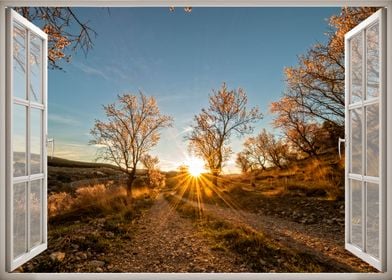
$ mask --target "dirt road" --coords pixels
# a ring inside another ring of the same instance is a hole
[[[151,209],[144,214],[138,221],[135,232],[131,242],[127,246],[126,251],[116,255],[112,261],[114,265],[112,269],[116,271],[133,272],[244,272],[249,271],[246,265],[239,263],[239,259],[232,253],[216,251],[210,249],[210,241],[205,239],[194,224],[190,221],[179,216],[175,209],[172,209],[161,193],[158,197]]]

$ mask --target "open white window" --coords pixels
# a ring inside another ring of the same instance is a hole
[[[43,251],[47,248],[47,203],[46,199],[47,185],[46,139],[47,123],[47,37],[45,33],[11,9],[7,9],[7,82],[6,103],[7,125],[7,181],[6,185],[7,201],[7,268],[10,272]]]
[[[386,17],[385,10],[381,9],[345,35],[346,96],[345,124],[346,144],[346,220],[345,237],[346,249],[380,270],[385,270],[386,266],[386,168],[386,65],[386,31]]]

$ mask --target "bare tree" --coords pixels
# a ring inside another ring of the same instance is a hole
[[[150,187],[164,187],[165,183],[165,175],[161,173],[158,166],[159,162],[159,161],[158,157],[154,157],[149,154],[144,154],[141,158],[140,160],[147,170],[148,183]]]
[[[282,139],[278,139],[272,134],[263,129],[257,136],[248,138],[244,143],[244,149],[239,153],[247,159],[248,165],[252,167],[252,170],[265,170],[269,166],[275,166],[279,168],[283,168],[287,160],[289,152],[288,145],[284,143]]]
[[[268,134],[269,142],[267,147],[268,153],[268,161],[274,166],[278,167],[279,169],[283,169],[287,164],[287,160],[289,152],[289,148],[287,144],[281,139],[276,139],[274,135],[269,133]]]
[[[251,137],[247,139],[244,143],[244,148],[242,152],[247,158],[251,165],[254,169],[258,169],[265,170],[267,166],[268,158],[268,149],[270,138],[268,134],[264,128],[263,131],[255,137]]]
[[[172,125],[172,117],[161,114],[156,101],[154,97],[147,97],[140,92],[139,96],[130,94],[119,95],[117,102],[103,107],[107,118],[106,121],[95,120],[95,124],[90,133],[94,139],[89,143],[102,146],[98,151],[98,158],[114,163],[122,169],[128,176],[127,190],[129,195],[131,195],[132,185],[136,175],[137,166],[142,157],[157,144],[160,138],[160,131],[161,129]]]
[[[144,154],[141,158],[140,160],[141,162],[147,170],[152,170],[157,169],[157,165],[159,164],[159,160],[158,157],[154,157],[149,154]]]
[[[248,110],[247,105],[248,100],[245,91],[240,88],[237,90],[229,90],[224,82],[220,90],[214,91],[209,97],[209,107],[206,109],[203,108],[200,114],[194,117],[194,122],[191,133],[185,138],[189,140],[189,149],[197,155],[203,158],[213,177],[214,183],[217,186],[217,179],[221,172],[225,161],[227,160],[232,152],[229,145],[231,136],[235,134],[240,137],[253,131],[253,127],[251,124],[256,122],[262,118],[262,114],[259,111],[258,107],[253,107]]]
[[[248,172],[253,170],[252,162],[249,159],[249,158],[246,153],[242,152],[238,152],[240,153],[237,153],[236,162],[237,166],[240,168],[242,173],[248,173]]]
[[[296,108],[306,115],[316,118],[318,121],[331,123],[335,127],[340,128],[344,126],[344,82],[345,78],[344,57],[344,35],[350,30],[377,10],[377,7],[351,7],[342,9],[340,14],[330,17],[329,22],[331,29],[327,34],[328,38],[325,44],[318,43],[313,46],[303,55],[299,56],[298,65],[294,67],[289,67],[285,69],[286,85],[285,97],[296,103]]]
[[[320,150],[322,141],[323,139],[320,138],[322,130],[321,125],[316,122],[314,117],[308,115],[299,108],[296,101],[289,97],[284,97],[276,102],[272,102],[270,108],[271,112],[277,114],[277,115],[273,121],[273,124],[276,128],[280,128],[288,141],[300,152],[305,153],[310,156],[317,156]]]
[[[71,52],[76,52],[78,49],[82,50],[85,54],[93,47],[93,39],[97,34],[95,30],[91,28],[88,21],[82,21],[73,8],[65,7],[16,7],[15,10],[30,21],[36,21],[48,36],[48,55],[49,65],[53,68],[61,68],[58,63],[59,60],[63,59],[68,62],[71,58]]]

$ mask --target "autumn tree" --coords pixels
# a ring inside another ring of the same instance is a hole
[[[164,187],[165,183],[165,175],[161,173],[158,166],[159,162],[159,161],[158,157],[154,157],[149,154],[145,154],[140,158],[141,162],[147,170],[147,174],[148,184],[149,186],[154,188],[157,187]]]
[[[330,17],[329,22],[331,29],[327,34],[328,38],[326,44],[317,43],[308,50],[306,54],[299,56],[298,66],[286,68],[284,72],[286,77],[286,90],[284,98],[289,98],[295,105],[298,110],[305,114],[316,118],[321,122],[327,122],[332,124],[336,127],[343,127],[345,114],[344,109],[345,102],[344,97],[345,67],[344,69],[344,35],[378,9],[374,7],[369,8],[365,7],[356,8],[351,7],[347,8],[342,8],[340,15]]]
[[[262,114],[259,111],[258,107],[247,108],[248,99],[244,90],[240,88],[237,90],[229,90],[224,82],[219,91],[213,90],[209,98],[209,107],[202,109],[201,113],[195,116],[190,134],[185,138],[189,140],[189,149],[198,156],[204,159],[206,165],[213,176],[213,183],[217,186],[217,179],[221,172],[225,161],[228,159],[232,152],[229,145],[231,137],[234,134],[240,137],[253,131],[253,124],[262,118]]]
[[[252,162],[249,159],[249,158],[246,153],[242,152],[238,152],[240,153],[237,153],[236,161],[235,161],[237,166],[240,168],[242,173],[246,173],[253,170]]]
[[[250,165],[255,169],[265,170],[267,166],[268,152],[268,148],[270,140],[270,136],[264,128],[263,131],[255,137],[251,137],[246,140],[243,145],[244,147],[242,152],[248,160]]]
[[[320,138],[321,134],[321,126],[316,122],[314,117],[310,116],[297,107],[297,103],[291,97],[282,97],[279,101],[271,103],[270,110],[273,113],[277,115],[273,121],[274,128],[280,128],[288,141],[300,152],[302,152],[310,156],[317,156],[321,147],[322,139]]]
[[[265,133],[267,137],[267,144],[266,148],[267,152],[267,160],[270,164],[271,166],[275,166],[279,168],[279,169],[283,169],[286,166],[289,153],[289,148],[287,144],[283,139],[279,139],[277,138],[272,134],[265,131],[261,133]]]
[[[237,156],[243,156],[248,165],[252,167],[252,170],[265,170],[269,166],[275,166],[281,169],[285,166],[289,157],[289,147],[286,142],[285,144],[283,139],[279,139],[272,134],[263,129],[258,135],[254,137],[250,137],[244,142],[243,149]]]
[[[128,178],[127,187],[128,195],[131,195],[133,182],[136,176],[137,166],[143,156],[145,156],[158,142],[160,138],[160,130],[172,125],[172,117],[161,114],[156,101],[154,97],[148,97],[141,93],[139,95],[125,94],[118,96],[118,100],[114,103],[103,106],[106,116],[106,121],[96,120],[91,132],[93,139],[90,143],[101,147],[98,151],[98,158],[107,161],[115,163],[118,166],[126,173]]]
[[[97,34],[95,30],[91,28],[88,21],[84,21],[79,17],[74,9],[67,7],[15,7],[14,9],[24,17],[40,26],[44,32],[48,35],[48,56],[49,66],[53,68],[57,68],[61,69],[59,62],[62,59],[68,62],[71,58],[71,52],[76,52],[78,49],[83,51],[86,54],[93,46],[93,39]]]

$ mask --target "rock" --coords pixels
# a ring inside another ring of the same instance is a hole
[[[76,255],[76,257],[84,260],[88,258],[86,253],[82,252],[78,252],[74,255]]]
[[[24,271],[23,267],[22,266],[18,267],[15,271],[14,269],[14,272],[19,273],[23,273]]]
[[[53,261],[61,262],[63,261],[65,257],[65,253],[63,252],[54,252],[50,255],[50,259]]]
[[[33,271],[34,267],[35,266],[31,263],[30,262],[27,266],[27,270],[29,271]],[[23,272],[22,270],[21,272]],[[23,271],[23,268],[22,269]]]
[[[93,260],[89,262],[89,265],[92,266],[97,267],[101,267],[105,265],[105,263],[106,262],[97,260]]]
[[[96,272],[103,272],[103,269],[101,267],[97,267],[96,270]]]

